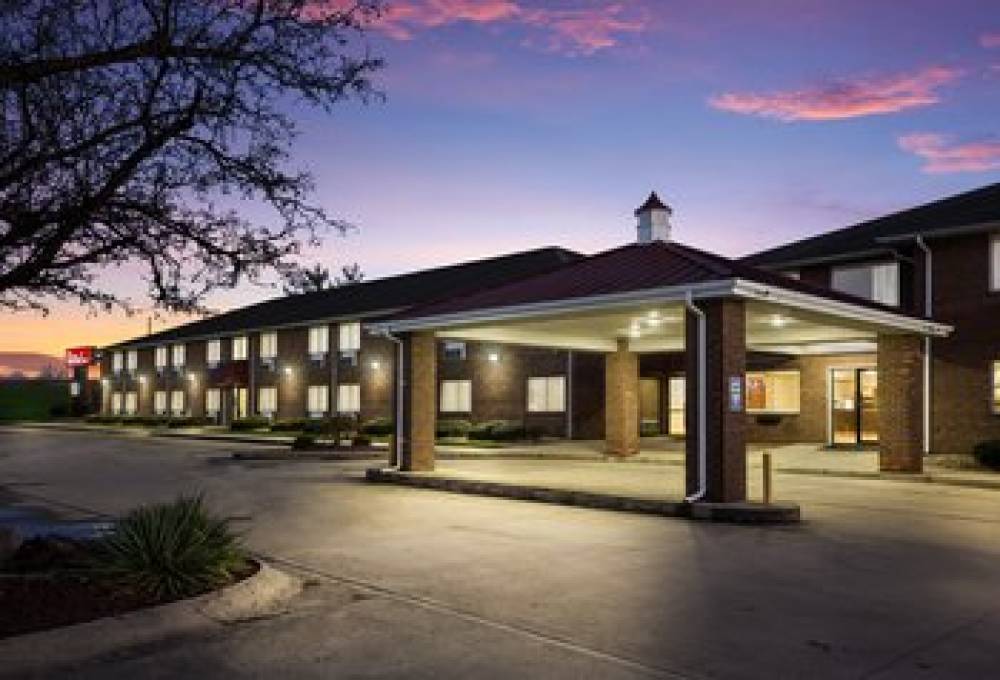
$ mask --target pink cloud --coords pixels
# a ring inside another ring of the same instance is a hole
[[[960,70],[948,67],[932,66],[913,73],[882,77],[859,78],[852,80],[840,80],[819,86],[790,91],[766,93],[727,93],[711,98],[708,102],[715,108],[736,113],[776,119],[787,122],[836,120],[890,113],[939,103],[938,89],[958,79],[963,74]]]
[[[1000,140],[986,139],[956,144],[950,136],[933,133],[911,133],[898,138],[899,147],[925,160],[922,169],[925,173],[937,174],[961,172],[981,172],[1000,169]]]
[[[523,41],[527,45],[538,45],[549,51],[571,54],[590,54],[616,46],[623,34],[640,32],[646,28],[645,18],[630,15],[623,3],[614,3],[597,7],[573,7],[554,9],[529,7],[516,0],[400,0],[388,4],[386,12],[374,22],[375,27],[394,39],[411,40],[417,31],[437,28],[458,23],[491,24],[505,24],[542,32],[540,40],[531,35]],[[317,0],[328,3],[343,0]]]
[[[980,36],[980,42],[981,46],[987,49],[993,49],[1000,48],[1000,31],[987,33]]]

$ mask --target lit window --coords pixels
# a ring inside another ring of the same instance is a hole
[[[311,386],[308,388],[307,401],[307,410],[311,417],[319,417],[325,415],[329,409],[329,388],[325,385],[320,386]]]
[[[443,413],[471,413],[471,381],[467,380],[446,380],[441,382],[440,389],[440,411]]]
[[[156,370],[162,370],[166,368],[168,363],[168,348],[165,346],[159,346],[155,348],[155,356],[154,361]]]
[[[76,397],[80,396],[81,392],[81,384],[75,381],[70,383],[70,397]]]
[[[277,413],[277,389],[274,387],[264,387],[259,389],[258,396],[258,410],[260,414],[265,416],[270,417]]]
[[[556,413],[565,411],[565,376],[552,376],[550,377],[533,377],[528,379],[527,388],[527,410],[531,413]]]
[[[1000,413],[1000,361],[994,361],[992,367],[992,408],[994,413]]]
[[[136,373],[138,366],[138,350],[129,350],[126,354],[126,370],[130,373]]]
[[[888,305],[899,306],[899,265],[895,262],[876,264],[835,268],[832,273],[832,288],[838,291]]]
[[[124,356],[122,352],[119,351],[112,354],[112,371],[116,374],[121,373],[124,369]]]
[[[186,360],[186,349],[184,344],[172,345],[172,366],[179,369],[184,367]]]
[[[796,371],[767,371],[748,373],[746,377],[746,397],[747,413],[757,413],[797,414],[800,410],[800,373]]]
[[[341,353],[351,353],[360,351],[361,347],[361,324],[357,322],[340,324],[339,329],[339,343],[338,348]]]
[[[991,238],[990,247],[990,257],[991,285],[990,287],[992,291],[1000,291],[1000,235],[995,235]]]
[[[343,384],[338,386],[338,398],[337,409],[339,413],[346,414],[355,414],[360,412],[360,384]]]
[[[180,390],[171,391],[171,395],[170,399],[171,403],[170,407],[171,415],[178,416],[183,416],[185,413],[185,399],[184,392]]]
[[[154,413],[157,415],[167,415],[167,391],[156,391],[154,394]]]
[[[278,337],[276,332],[268,332],[260,334],[260,350],[259,352],[261,360],[268,361],[275,359],[277,357],[278,343]]]
[[[125,414],[129,416],[133,416],[137,414],[138,410],[138,395],[136,391],[125,392],[125,399],[124,406]]]
[[[237,361],[247,360],[248,355],[248,340],[247,336],[239,336],[232,338],[232,352],[231,356],[232,360]]]
[[[320,357],[327,354],[329,349],[329,328],[326,326],[316,326],[309,329],[308,351],[311,357]]]
[[[205,391],[205,410],[207,415],[215,416],[221,411],[221,391],[217,388],[210,388]]]
[[[454,360],[465,360],[467,356],[467,347],[465,342],[459,341],[445,341],[443,344],[443,355],[445,359]]]
[[[111,408],[112,414],[117,415],[121,415],[123,406],[123,396],[121,392],[114,392],[111,396]]]
[[[206,344],[206,362],[209,368],[213,368],[217,366],[221,363],[221,340],[219,339],[208,340]]]

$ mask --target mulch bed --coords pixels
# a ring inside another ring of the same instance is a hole
[[[168,603],[176,600],[155,598],[121,582],[97,575],[57,569],[53,571],[24,573],[0,572],[0,639],[12,636],[115,616],[147,607]],[[259,564],[249,561],[245,568],[223,587],[247,578],[258,572]]]

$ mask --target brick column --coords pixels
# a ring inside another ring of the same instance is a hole
[[[619,339],[617,351],[606,354],[605,373],[606,378],[605,399],[606,439],[606,451],[609,455],[626,456],[638,453],[640,444],[639,429],[639,368],[638,355],[628,350],[628,340]]]
[[[404,351],[403,420],[403,438],[401,442],[401,468],[405,471],[433,471],[435,461],[435,439],[437,399],[436,341],[434,332],[415,332],[404,337],[403,343]]]
[[[877,338],[878,410],[880,470],[890,472],[921,472],[923,468],[922,444],[923,392],[923,339],[916,335],[895,335],[883,334]]]
[[[706,387],[707,425],[706,429],[707,465],[707,491],[702,500],[709,502],[741,502],[746,500],[746,447],[745,438],[746,422],[744,396],[736,406],[730,403],[730,380],[738,378],[742,386],[745,381],[746,347],[745,336],[745,304],[740,300],[699,300],[696,305],[706,314]],[[699,398],[698,317],[688,310],[685,323],[686,341],[686,477],[688,495],[698,490],[698,420]]]

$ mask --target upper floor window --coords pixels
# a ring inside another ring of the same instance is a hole
[[[793,370],[776,371],[748,372],[746,376],[746,409],[748,413],[773,414],[796,414],[800,412],[800,396],[801,392],[799,371]]]
[[[834,268],[832,272],[832,288],[838,291],[854,295],[887,305],[899,306],[899,266],[897,262],[882,263]]]
[[[467,350],[466,343],[461,341],[445,341],[443,344],[443,355],[445,359],[458,360],[463,360],[467,358]]]
[[[206,363],[210,369],[218,366],[221,362],[221,340],[217,339],[207,341],[206,346]]]
[[[277,357],[278,345],[278,337],[276,332],[265,332],[260,335],[260,347],[259,354],[262,361],[271,361]]]
[[[186,348],[184,344],[172,345],[172,366],[179,369],[184,367],[186,362]]]
[[[528,378],[527,387],[527,409],[529,413],[557,413],[564,412],[566,403],[565,396],[565,376],[550,376],[548,377],[534,377]]]
[[[1000,233],[992,237],[990,241],[990,291],[1000,291]]]
[[[165,346],[156,346],[154,353],[154,365],[157,370],[162,370],[166,368],[168,363],[168,348]]]
[[[327,354],[329,347],[329,328],[326,326],[316,326],[309,329],[308,351],[311,357],[320,357]]]
[[[361,324],[358,322],[342,323],[339,327],[339,343],[338,348],[341,353],[354,353],[360,351],[361,347]]]
[[[126,370],[130,373],[135,373],[138,368],[138,350],[129,350],[126,354]]]
[[[116,374],[121,373],[124,369],[124,356],[122,352],[118,351],[112,354],[112,372]]]
[[[471,381],[467,380],[443,380],[440,385],[440,404],[439,408],[442,413],[471,413]]]
[[[232,360],[237,361],[246,360],[248,356],[248,340],[247,336],[237,336],[232,338],[232,352],[231,356]]]

